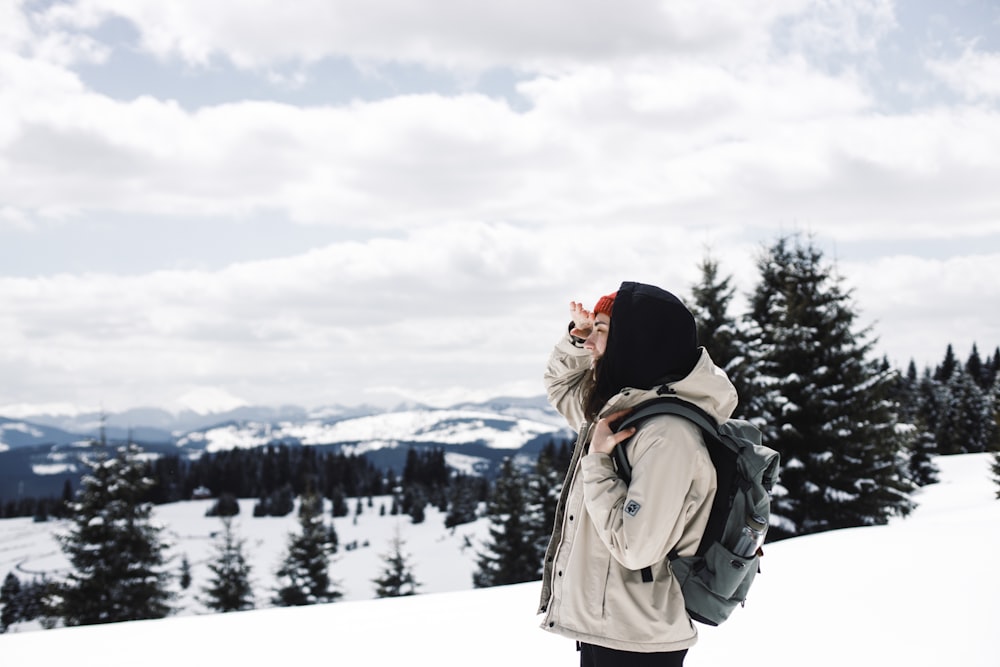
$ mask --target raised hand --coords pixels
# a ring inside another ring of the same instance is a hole
[[[571,301],[570,306],[570,312],[574,327],[570,332],[570,334],[579,338],[587,338],[593,329],[594,325],[594,314],[585,308],[582,303]]]

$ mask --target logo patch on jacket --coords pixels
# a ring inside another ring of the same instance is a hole
[[[626,504],[624,508],[625,513],[632,517],[636,516],[641,508],[641,505],[637,502],[633,500],[629,500]]]

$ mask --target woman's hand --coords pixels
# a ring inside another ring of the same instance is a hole
[[[570,312],[574,327],[570,332],[571,335],[585,339],[589,336],[594,326],[594,314],[586,309],[583,304],[572,301],[570,304]]]
[[[630,408],[609,414],[598,421],[595,427],[590,446],[590,452],[610,454],[616,446],[633,435],[636,431],[636,427],[629,427],[619,432],[615,433],[612,424],[619,422],[633,410]]]

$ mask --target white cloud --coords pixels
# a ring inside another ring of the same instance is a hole
[[[425,228],[401,238],[337,244],[294,257],[234,265],[221,271],[165,271],[136,276],[100,274],[0,279],[0,300],[5,304],[0,337],[0,375],[19,380],[0,388],[0,404],[62,401],[113,408],[138,404],[190,405],[200,386],[216,398],[248,403],[357,404],[371,400],[372,393],[439,401],[449,396],[491,394],[501,387],[520,393],[541,392],[540,375],[549,347],[564,325],[569,300],[592,301],[627,279],[659,284],[686,298],[697,275],[696,266],[708,246],[742,294],[753,286],[756,245],[735,240],[735,229],[710,234],[678,226],[623,225],[605,230],[470,223]],[[866,320],[878,318],[877,332],[891,355],[931,362],[949,341],[962,348],[970,336],[987,346],[1000,339],[1000,324],[985,304],[999,301],[996,254],[934,262],[905,257],[844,265]]]
[[[898,26],[896,21],[893,0],[824,0],[820,2],[809,2],[804,4],[802,14],[794,17],[787,27],[790,40],[797,51],[824,54],[843,53],[862,53],[874,51],[885,36]]]
[[[247,405],[246,401],[233,395],[224,389],[216,387],[203,386],[192,389],[179,397],[176,402],[182,407],[200,414],[206,414],[229,411]]]
[[[65,25],[91,26],[111,15],[129,20],[139,30],[143,47],[161,58],[178,57],[191,64],[206,65],[219,56],[242,68],[258,69],[289,61],[313,62],[331,56],[346,56],[361,61],[420,63],[432,67],[479,70],[502,66],[534,69],[638,55],[687,53],[718,54],[760,47],[771,22],[777,17],[802,10],[802,0],[726,2],[721,0],[678,0],[668,3],[627,0],[611,4],[597,0],[554,1],[541,4],[518,0],[501,4],[446,1],[340,0],[301,0],[291,3],[274,0],[257,0],[250,5],[179,0],[166,4],[152,0],[78,0],[49,10],[49,20]]]
[[[23,0],[7,0],[0,3],[0,52],[15,52],[24,47],[31,39],[31,30],[26,16],[22,8]]]
[[[940,363],[944,356],[946,346],[952,343],[957,356],[964,360],[976,342],[982,354],[990,354],[1000,342],[1000,320],[996,317],[994,305],[1000,303],[1000,253],[995,248],[984,248],[984,254],[934,259],[902,255],[887,256],[870,262],[844,262],[842,267],[846,282],[854,287],[863,322],[874,324],[874,332],[880,340],[879,348],[901,369],[913,358],[919,369]]]
[[[925,355],[964,335],[996,339],[996,318],[975,296],[992,298],[1000,212],[1000,117],[992,105],[994,56],[973,50],[935,70],[974,104],[885,112],[865,77],[878,39],[899,28],[888,3],[873,0],[809,2],[546,3],[481,6],[376,2],[229,3],[81,0],[51,5],[0,4],[0,243],[32,234],[58,242],[58,230],[83,220],[102,244],[114,243],[121,225],[162,225],[165,219],[273,219],[268,229],[295,224],[337,231],[330,238],[356,238],[285,257],[232,264],[218,270],[41,275],[33,278],[0,277],[0,376],[17,380],[0,388],[0,402],[173,403],[203,386],[247,402],[360,403],[370,387],[392,388],[393,395],[424,396],[529,386],[571,299],[593,299],[627,278],[686,292],[704,249],[709,246],[743,291],[753,283],[756,244],[780,233],[805,230],[834,243],[970,239],[983,255],[934,265],[903,257],[851,264],[865,312],[882,322],[879,333],[899,354]],[[73,68],[109,55],[98,30],[111,16],[128,19],[164,66],[229,60],[266,78],[284,71],[283,87],[309,86],[310,61],[342,55],[378,68],[400,62],[477,72],[492,66],[516,71],[524,110],[482,94],[411,94],[329,106],[297,104],[289,98],[182,106],[150,80],[143,95],[117,99],[89,88]],[[273,257],[272,239],[240,238],[259,257]],[[965,296],[962,282],[927,276],[964,276],[979,286]],[[948,316],[938,316],[913,299],[924,294]]]
[[[591,300],[614,289],[623,278],[656,282],[685,295],[702,249],[683,228],[627,227],[577,234],[570,228],[528,228],[505,225],[465,224],[427,228],[403,238],[334,245],[296,257],[235,265],[219,272],[173,271],[131,276],[100,274],[0,279],[0,300],[5,304],[0,339],[0,373],[20,382],[0,388],[0,404],[38,401],[56,385],[61,400],[113,406],[146,398],[147,403],[166,406],[201,383],[253,403],[275,395],[306,404],[363,402],[366,387],[392,386],[431,396],[457,387],[481,392],[534,379],[536,387],[548,348],[565,321],[570,299]]]
[[[500,101],[480,95],[412,95],[335,107],[300,107],[274,102],[241,102],[190,111],[146,96],[124,103],[84,90],[75,77],[49,65],[16,58],[0,63],[0,74],[7,82],[0,103],[8,112],[0,123],[0,168],[7,174],[0,187],[6,207],[29,219],[113,211],[139,219],[152,215],[238,216],[269,211],[297,222],[387,229],[468,219],[608,225],[623,221],[699,220],[771,227],[792,219],[807,220],[818,233],[856,237],[916,226],[915,234],[976,234],[995,229],[1000,197],[991,186],[1000,171],[1000,128],[995,110],[970,108],[884,116],[870,114],[863,86],[849,75],[837,77],[819,73],[797,58],[728,69],[697,63],[647,61],[628,68],[585,68],[563,76],[547,76],[522,85],[534,108],[519,114]]]
[[[1000,100],[1000,53],[979,50],[968,46],[958,58],[946,60],[940,59],[929,61],[927,65],[929,71],[965,98],[973,102],[986,102]]]

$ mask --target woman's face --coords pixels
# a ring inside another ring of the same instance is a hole
[[[603,356],[605,352],[610,322],[610,316],[605,313],[600,313],[595,316],[595,321],[594,326],[590,334],[585,340],[583,346],[591,352],[594,362]]]

